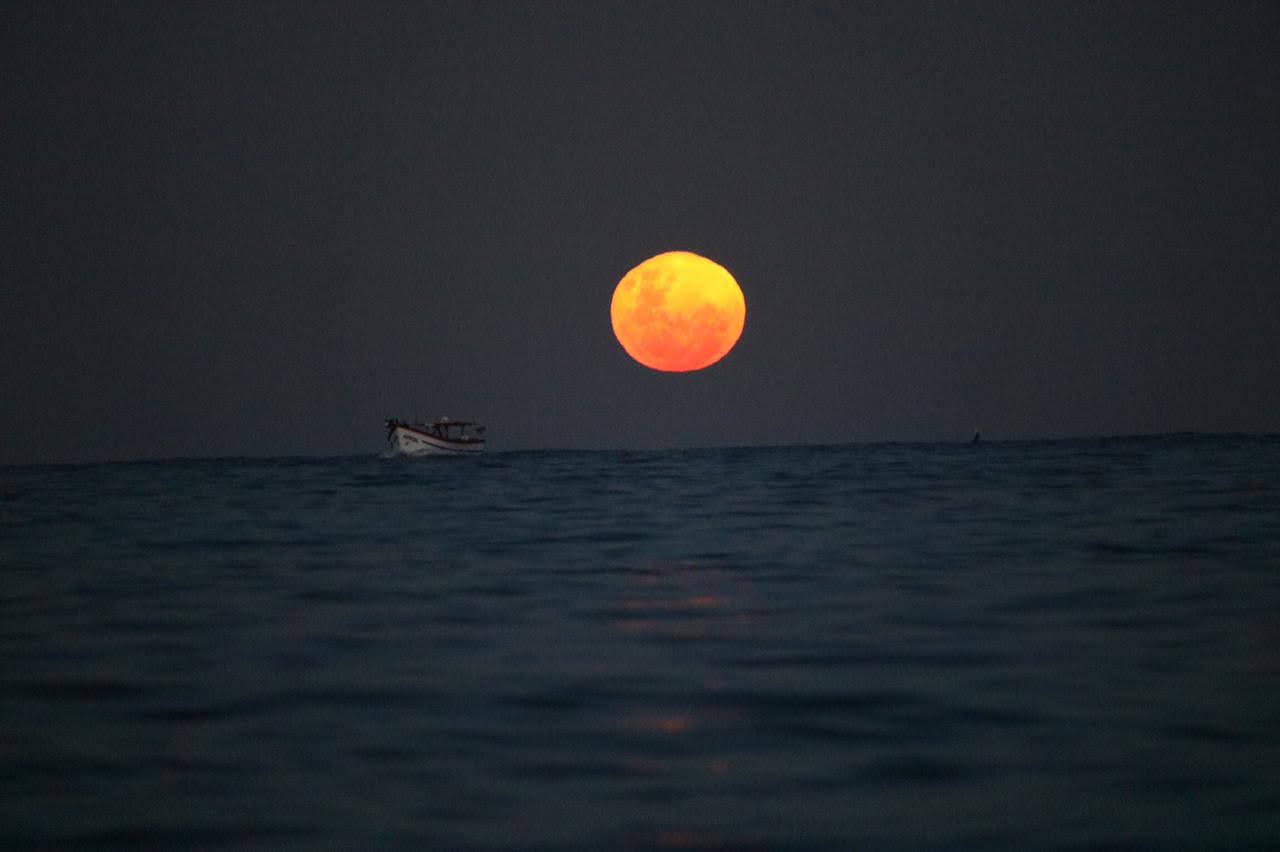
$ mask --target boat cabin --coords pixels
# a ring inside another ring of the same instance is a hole
[[[442,418],[431,423],[426,429],[427,433],[443,440],[454,442],[471,442],[484,440],[481,436],[485,430],[485,426],[469,421],[458,421]]]

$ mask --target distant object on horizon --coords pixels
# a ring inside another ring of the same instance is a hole
[[[978,444],[981,440],[981,436],[980,431],[975,431],[972,439],[970,443],[973,444]]]
[[[484,448],[486,427],[475,422],[452,420],[446,416],[429,423],[412,423],[393,418],[385,421],[388,442],[393,454],[410,456],[461,455],[480,453]]]

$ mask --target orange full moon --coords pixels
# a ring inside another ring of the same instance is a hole
[[[742,291],[733,277],[725,268],[706,258],[689,252],[672,251],[649,258],[628,272],[617,285],[611,302],[611,319],[615,335],[626,352],[639,363],[656,370],[675,372],[699,370],[717,362],[733,348],[742,333],[745,320],[745,303]]]

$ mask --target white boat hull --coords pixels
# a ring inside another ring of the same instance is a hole
[[[462,442],[443,439],[409,427],[400,425],[393,428],[388,438],[392,451],[402,455],[415,456],[448,455],[473,455],[483,451],[484,440],[475,440]]]

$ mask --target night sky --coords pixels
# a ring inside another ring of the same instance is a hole
[[[1229,4],[574,4],[6,4],[0,15],[3,177],[0,213],[0,463],[233,455],[374,453],[383,449],[384,417],[471,416],[489,424],[491,448],[632,448],[859,441],[992,439],[1185,431],[1280,432],[1280,4]],[[694,374],[658,374],[631,361],[612,336],[608,305],[619,278],[646,257],[677,248],[706,255],[732,271],[747,297],[746,331],[724,361]]]

